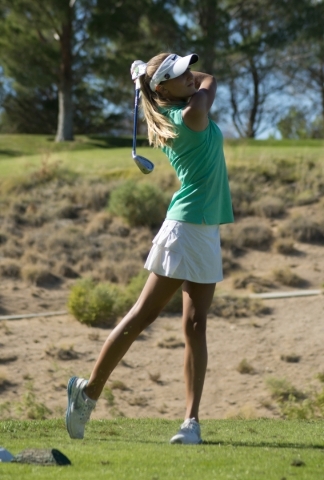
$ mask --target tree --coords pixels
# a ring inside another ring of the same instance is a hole
[[[283,57],[280,52],[286,40],[281,33],[281,23],[277,18],[277,8],[276,3],[266,0],[252,0],[248,2],[241,0],[228,0],[225,5],[230,18],[228,25],[227,38],[224,50],[220,56],[219,63],[220,79],[223,83],[228,85],[231,110],[231,117],[234,125],[240,137],[246,137],[253,138],[265,128],[274,123],[275,119],[279,112],[280,106],[270,103],[270,99],[283,91],[286,83],[280,74],[280,65]]]
[[[278,8],[276,3],[269,0],[252,0],[248,2],[241,0],[180,0],[179,4],[188,17],[193,48],[199,53],[202,69],[216,76],[219,83],[228,94],[228,100],[218,99],[218,107],[221,112],[229,111],[234,126],[239,136],[254,138],[262,129],[265,118],[269,124],[273,124],[278,113],[274,107],[269,104],[269,98],[276,93],[281,92],[285,84],[285,80],[279,76],[281,56],[279,50],[285,42],[283,34],[282,21],[277,18]]]
[[[58,121],[56,131],[56,141],[73,140],[73,122],[77,116],[79,126],[85,128],[87,122],[81,119],[83,113],[91,113],[94,123],[100,107],[102,114],[98,115],[106,126],[107,114],[111,109],[108,104],[118,104],[119,115],[129,99],[132,86],[127,75],[132,61],[140,54],[144,57],[152,52],[156,53],[171,41],[179,45],[181,37],[168,5],[160,0],[127,0],[111,3],[104,0],[48,0],[44,3],[40,0],[1,0],[0,17],[0,52],[6,75],[14,80],[13,86],[15,91],[7,102],[13,115],[14,104],[17,104],[16,115],[24,102],[30,105],[34,97],[41,103],[45,92],[55,92],[58,98]],[[87,102],[80,96],[81,92],[87,95]],[[45,109],[48,104],[46,98],[42,105]],[[114,111],[112,115],[116,120],[116,115]],[[95,99],[95,94],[100,101]]]
[[[293,0],[293,5],[284,4],[283,9],[287,18],[287,27],[291,33],[291,41],[286,50],[286,61],[283,67],[283,71],[291,83],[291,93],[297,95],[301,96],[311,104],[310,110],[314,113],[318,114],[317,123],[322,123],[319,127],[319,131],[324,130],[324,1],[300,0]]]
[[[291,107],[285,116],[283,116],[277,124],[277,127],[282,137],[286,139],[294,139],[317,138],[324,138],[324,130],[321,116],[317,117],[311,121],[309,119],[306,111],[295,107]]]

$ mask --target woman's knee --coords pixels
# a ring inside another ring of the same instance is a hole
[[[148,310],[143,309],[139,304],[135,304],[133,307],[123,320],[124,324],[134,331],[137,331],[138,335],[140,333],[152,324],[156,319],[159,313],[159,309],[155,310],[154,309]]]
[[[184,319],[184,330],[185,336],[189,339],[201,340],[206,338],[207,322],[207,316],[205,315],[198,315],[196,316],[195,316]]]

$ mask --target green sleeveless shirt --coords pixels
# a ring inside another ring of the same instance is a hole
[[[176,172],[178,178],[181,183],[181,187],[173,196],[167,212],[167,219],[199,224],[205,224],[209,225],[229,223],[233,222],[233,212],[223,148],[223,136],[217,125],[210,119],[207,127],[204,131],[196,132],[185,125],[182,116],[183,106],[173,106],[167,108],[163,108],[162,112],[175,126],[178,136],[172,140],[171,145],[162,148]]]

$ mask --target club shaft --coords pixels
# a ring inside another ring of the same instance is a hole
[[[138,112],[139,96],[140,90],[141,89],[137,88],[135,90],[135,99],[134,114],[133,133],[133,145],[132,149],[134,154],[136,155],[136,149],[137,129]]]

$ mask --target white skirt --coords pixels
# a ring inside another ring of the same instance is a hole
[[[158,233],[153,240],[153,245],[144,266],[144,268],[159,275],[191,281],[197,283],[216,283],[223,280],[219,225],[201,225],[171,220],[165,220]]]

